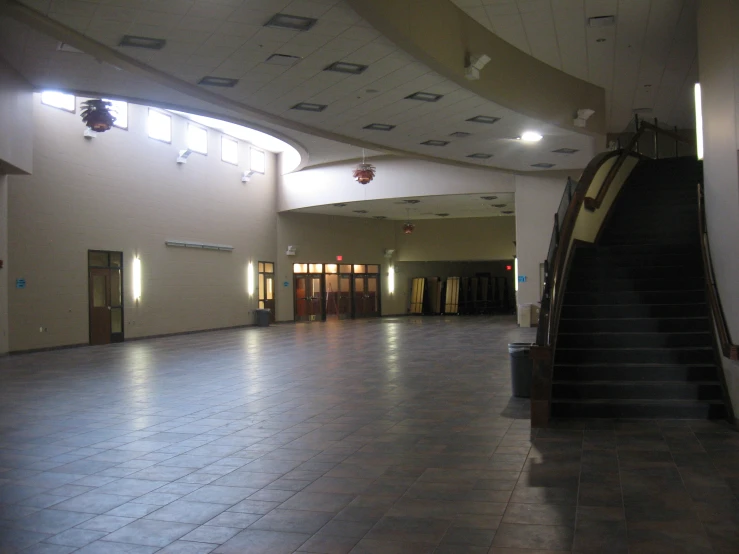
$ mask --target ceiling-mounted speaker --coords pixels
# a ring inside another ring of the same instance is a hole
[[[287,248],[286,255],[289,256],[295,256],[296,254],[297,247],[295,246],[289,245]]]
[[[384,252],[384,257],[389,259],[390,258],[394,255],[395,250],[393,249],[385,249]]]

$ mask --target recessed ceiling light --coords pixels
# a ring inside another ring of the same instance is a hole
[[[542,168],[546,168],[547,169],[555,166],[555,164],[541,162],[541,163],[532,164],[532,167]]]
[[[266,22],[264,26],[269,27],[301,31],[306,31],[312,28],[317,23],[317,19],[308,17],[289,15],[290,14],[277,13]]]
[[[290,67],[298,63],[302,59],[298,56],[289,55],[281,54],[273,54],[265,60],[265,63],[282,66]]]
[[[501,211],[502,215],[503,214],[509,215],[514,213],[514,211],[509,210],[507,211]]]
[[[386,216],[373,216],[374,219],[386,219]]]
[[[119,44],[119,46],[123,46],[158,50],[162,49],[166,44],[166,40],[157,38],[145,37],[129,35],[124,35]]]
[[[578,149],[566,148],[561,148],[552,151],[553,153],[568,154],[572,154],[579,151]]]
[[[327,107],[327,105],[324,105],[312,103],[301,102],[291,107],[291,109],[306,111],[313,112],[320,112],[324,111]]]
[[[616,19],[614,15],[607,15],[603,16],[597,16],[588,18],[588,26],[593,28],[614,26]]]
[[[365,214],[369,212],[366,210],[353,210],[353,213]]]
[[[395,128],[397,126],[386,124],[375,123],[367,125],[363,129],[374,130],[389,131]]]
[[[436,146],[440,147],[445,146],[449,144],[449,141],[435,140],[428,140],[421,143],[419,144],[431,146]]]
[[[59,41],[57,48],[58,51],[60,51],[72,53],[84,53],[83,51],[76,48],[66,43],[60,42]]]
[[[437,213],[433,215],[435,215],[441,217],[446,217],[450,215],[449,213]]]
[[[520,141],[532,143],[540,141],[543,137],[542,135],[536,132],[532,131],[525,131],[519,138]]]
[[[451,133],[450,136],[458,138],[464,138],[472,135],[471,134],[471,133],[466,132],[462,132],[458,131],[458,132]]]
[[[198,82],[199,85],[212,86],[231,88],[235,86],[239,81],[238,79],[209,76],[201,78]]]
[[[500,120],[500,118],[491,116],[479,115],[468,119],[465,121],[472,122],[488,124],[493,124]]]
[[[506,206],[506,204],[494,204],[491,206],[498,208],[502,208]]]
[[[467,156],[467,157],[475,159],[488,159],[494,156],[492,154],[480,153],[475,153]]]
[[[430,102],[435,102],[443,98],[443,95],[425,92],[417,92],[405,97],[407,99],[417,100],[421,101]]]
[[[337,203],[332,205],[335,207],[340,207],[338,208],[344,207],[348,204],[345,203]]]
[[[357,64],[345,62],[334,62],[325,68],[324,70],[357,75],[362,73],[369,67],[366,65]]]
[[[482,196],[481,199],[491,201],[489,200],[494,200],[498,198],[497,196]]]

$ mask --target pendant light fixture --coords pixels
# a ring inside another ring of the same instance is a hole
[[[363,148],[362,153],[362,163],[357,166],[353,173],[353,177],[354,177],[356,181],[363,185],[365,185],[372,181],[375,175],[376,170],[374,166],[370,164],[365,162],[365,152]]]
[[[412,234],[415,228],[415,226],[410,220],[410,209],[406,209],[407,213],[407,220],[403,225],[403,230],[404,234]]]

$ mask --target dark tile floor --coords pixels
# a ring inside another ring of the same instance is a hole
[[[739,434],[719,423],[695,421],[619,421],[563,422],[555,429],[530,430],[527,401],[511,399],[506,343],[532,338],[532,329],[518,330],[511,318],[407,318],[334,324],[292,325],[194,335],[0,358],[0,553],[53,554],[125,554],[376,553],[493,554],[739,552]]]

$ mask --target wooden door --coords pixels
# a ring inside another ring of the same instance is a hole
[[[89,321],[90,327],[89,332],[91,345],[109,344],[111,341],[111,307],[110,303],[111,291],[110,269],[96,269],[94,268],[89,270]]]
[[[339,277],[338,309],[338,311],[340,320],[352,318],[352,303],[351,288],[352,274],[341,274]]]

